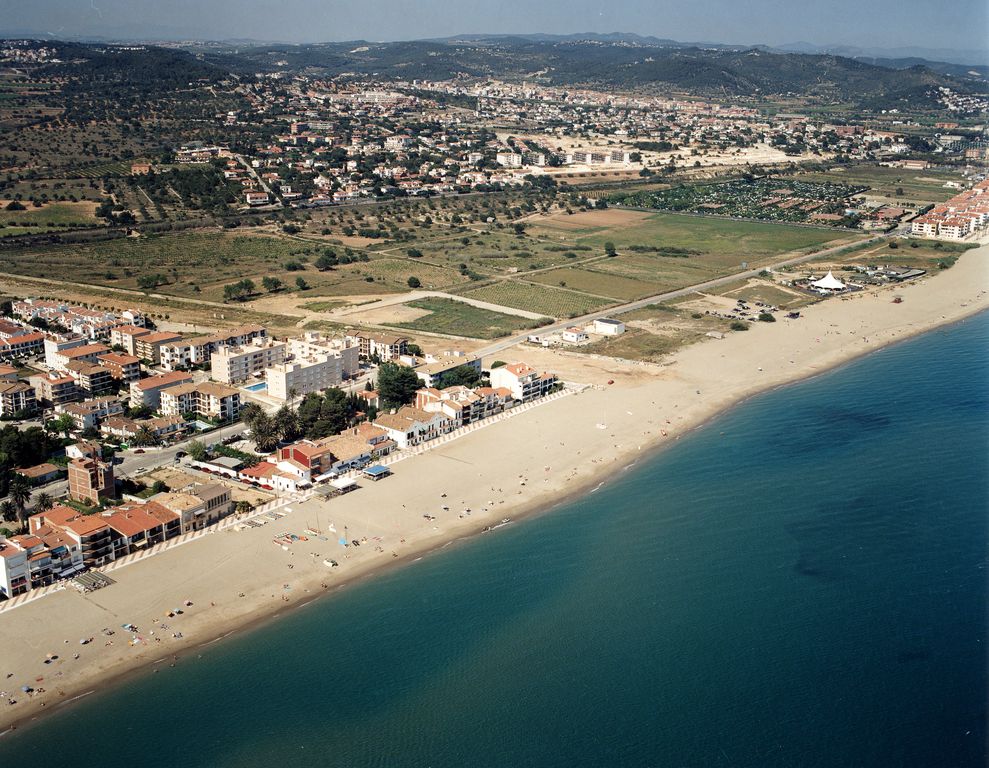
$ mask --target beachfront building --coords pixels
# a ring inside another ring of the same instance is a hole
[[[316,482],[325,477],[341,474],[351,469],[360,468],[390,452],[396,445],[385,429],[368,423],[362,423],[356,427],[346,430],[340,434],[316,440],[302,440],[279,449],[275,466],[280,471],[293,476],[303,483]]]
[[[202,382],[177,385],[163,389],[160,394],[160,413],[166,416],[179,416],[190,413],[202,418],[206,418],[218,421],[232,421],[238,419],[241,406],[240,393],[237,389],[214,382]]]
[[[82,567],[87,568],[99,567],[113,560],[112,532],[110,528],[101,514],[85,515],[74,509],[63,505],[56,505],[50,509],[28,517],[29,533],[42,537],[54,533],[62,534],[78,552]]]
[[[540,373],[525,363],[519,362],[505,365],[491,370],[490,375],[491,386],[495,388],[503,388],[509,390],[516,401],[526,402],[545,395],[557,384],[557,377],[550,373]]]
[[[28,561],[29,552],[4,536],[0,536],[0,598],[8,599],[24,593],[30,588]]]
[[[167,373],[149,377],[132,382],[130,388],[130,403],[132,407],[146,406],[153,411],[159,410],[161,392],[169,387],[191,383],[193,378],[190,374],[178,371]]]
[[[222,346],[211,354],[211,377],[217,381],[227,384],[234,384],[244,382],[263,373],[267,368],[283,362],[286,358],[287,344],[269,339],[265,343],[241,346]]]
[[[154,495],[150,500],[170,510],[179,516],[182,533],[204,528],[217,522],[232,513],[234,508],[230,489],[219,483],[197,484],[178,492],[165,492]]]
[[[178,514],[152,501],[127,503],[96,514],[85,515],[65,505],[57,505],[44,512],[33,515],[28,519],[29,533],[56,547],[49,546],[49,551],[60,556],[60,576],[68,575],[65,570],[77,570],[100,567],[116,559],[169,539],[181,533],[181,522]]]
[[[403,449],[423,443],[448,433],[455,428],[453,421],[443,413],[432,413],[408,406],[404,406],[394,413],[379,415],[373,424],[385,430],[388,436],[398,447]]]
[[[355,436],[341,434],[313,441],[304,440],[278,450],[278,469],[298,476],[301,481],[310,483],[321,479],[325,475],[336,475],[351,469],[367,465],[372,457],[371,447],[368,443]]]
[[[67,464],[68,476],[69,498],[93,506],[99,505],[103,499],[115,497],[115,483],[112,463],[94,457],[73,459]]]
[[[456,385],[441,390],[429,387],[418,390],[416,394],[415,407],[429,413],[441,413],[448,417],[456,428],[488,417],[501,412],[512,400],[511,392],[507,389],[498,389],[489,387],[473,389],[464,386]]]
[[[22,417],[32,415],[37,409],[36,389],[26,382],[4,380],[0,381],[0,417],[7,418]]]
[[[416,374],[426,387],[435,387],[440,383],[444,375],[458,368],[463,367],[470,368],[481,374],[481,361],[478,357],[467,355],[451,355],[433,361],[416,369]]]

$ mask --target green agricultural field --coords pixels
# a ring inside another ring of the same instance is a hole
[[[474,338],[491,339],[505,336],[516,330],[535,327],[541,323],[523,318],[472,306],[452,299],[438,298],[429,298],[408,302],[405,306],[428,311],[428,314],[411,321],[391,324],[395,327],[411,330]]]
[[[712,264],[738,266],[743,261],[754,263],[762,259],[793,251],[807,249],[854,235],[847,231],[776,224],[668,214],[653,214],[640,224],[594,235],[581,241],[588,244],[602,246],[610,240],[621,253],[623,246],[641,244],[681,248],[691,251],[701,251],[704,260]]]
[[[86,202],[62,202],[46,204],[39,208],[35,207],[29,202],[24,204],[26,210],[18,211],[7,210],[5,202],[0,205],[0,223],[10,226],[35,227],[44,229],[76,225],[84,225],[96,223],[95,204]]]
[[[594,295],[612,298],[616,300],[627,301],[659,293],[658,284],[647,280],[630,278],[590,269],[572,268],[561,268],[540,273],[530,276],[531,281],[549,285],[563,287]]]
[[[407,287],[407,281],[410,276],[416,277],[421,282],[423,289],[438,290],[458,285],[470,280],[455,269],[433,265],[421,260],[390,258],[376,258],[369,262],[358,264],[361,271],[391,285],[401,285]]]
[[[508,307],[536,312],[558,318],[574,317],[588,313],[609,304],[608,300],[565,289],[536,285],[518,280],[504,280],[476,289],[466,291],[461,294],[467,297]]]
[[[957,173],[934,170],[913,170],[872,165],[863,165],[834,169],[825,173],[808,173],[798,174],[793,177],[798,180],[819,183],[825,181],[867,186],[871,189],[866,194],[917,203],[925,203],[942,202],[957,194],[958,190],[944,187],[947,181],[961,181],[961,176]],[[898,190],[902,190],[902,194],[898,194]]]

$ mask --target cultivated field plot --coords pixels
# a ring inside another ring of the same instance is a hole
[[[558,318],[574,317],[588,313],[609,304],[608,300],[569,290],[547,286],[536,285],[518,280],[507,280],[498,282],[479,288],[462,292],[466,297],[509,307],[531,311]]]
[[[408,322],[389,323],[393,326],[411,330],[474,338],[491,339],[505,336],[516,330],[534,327],[539,323],[522,318],[472,306],[452,299],[436,298],[427,298],[408,302],[405,306],[420,310],[425,310],[429,313]]]
[[[817,181],[768,177],[750,180],[737,180],[721,183],[680,185],[666,190],[613,195],[610,201],[624,205],[674,211],[714,214],[771,221],[794,222],[814,221],[819,216],[839,217],[828,224],[842,225],[841,217],[845,208],[849,207],[852,196],[864,191],[865,185],[852,185],[835,180]]]
[[[438,290],[468,282],[468,278],[460,274],[456,269],[429,264],[420,260],[385,258],[376,258],[356,266],[363,274],[372,276],[381,281],[394,285],[407,286],[408,278],[413,276],[417,278],[425,289]]]
[[[630,278],[590,269],[574,268],[561,268],[531,275],[526,279],[539,283],[573,289],[582,292],[627,301],[655,294],[660,292],[658,284],[647,280]]]
[[[753,263],[792,251],[807,249],[844,238],[854,238],[856,234],[845,231],[706,217],[609,209],[571,215],[559,214],[532,221],[530,230],[533,234],[554,233],[559,240],[561,219],[567,222],[567,226],[584,226],[595,231],[572,234],[572,241],[601,250],[606,242],[612,242],[620,254],[631,246],[650,246],[681,249],[697,254],[693,257],[716,266],[739,266],[744,260]]]
[[[892,168],[875,165],[864,165],[833,169],[825,173],[806,173],[794,175],[793,179],[818,183],[826,181],[865,186],[869,187],[869,195],[916,203],[942,202],[958,193],[957,189],[944,187],[945,182],[960,182],[961,176],[957,173],[933,170],[909,170],[901,168]]]
[[[30,203],[25,204],[25,210],[18,211],[7,210],[8,200],[0,200],[0,237],[12,233],[15,228],[20,232],[45,231],[80,225],[96,224],[95,212],[96,204],[89,202],[64,202],[44,204],[39,208]]]

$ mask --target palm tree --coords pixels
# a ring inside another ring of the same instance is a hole
[[[254,420],[252,427],[252,436],[258,451],[266,453],[272,451],[276,447],[279,440],[278,430],[273,419],[267,414],[262,411]]]
[[[155,446],[160,444],[160,439],[156,433],[146,426],[142,426],[135,434],[131,442],[134,446]]]
[[[25,512],[26,506],[31,497],[31,486],[27,479],[20,475],[16,475],[11,482],[8,495],[16,509],[17,513],[17,517],[22,523],[25,518]]]
[[[45,512],[51,509],[54,504],[54,500],[52,496],[45,492],[40,492],[35,499],[34,508],[35,513]]]
[[[295,440],[299,435],[299,421],[296,412],[286,406],[282,406],[274,416],[274,420],[275,426],[282,440]]]
[[[254,423],[260,415],[264,413],[260,406],[253,402],[248,402],[242,406],[240,413],[241,418],[248,427],[254,430]]]
[[[15,506],[10,500],[6,500],[0,503],[0,521],[7,522],[15,522],[17,519],[17,511]]]
[[[289,408],[293,407],[295,398],[298,394],[298,390],[294,387],[290,387],[288,391],[288,404]]]

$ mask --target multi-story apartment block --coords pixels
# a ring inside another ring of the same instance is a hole
[[[110,352],[99,356],[97,363],[108,370],[113,378],[128,385],[140,378],[140,360],[136,356],[112,352]]]
[[[0,384],[0,416],[9,418],[18,415],[31,415],[37,410],[36,389],[26,382],[2,380]]]
[[[212,378],[226,384],[240,383],[261,374],[268,368],[285,360],[287,347],[286,343],[270,340],[263,344],[239,346],[222,346],[212,353],[211,362]]]
[[[192,382],[192,378],[190,374],[179,371],[174,371],[169,373],[152,376],[132,382],[130,386],[130,403],[132,407],[146,406],[155,411],[160,408],[160,395],[163,390],[169,387]]]
[[[59,406],[73,402],[80,399],[81,395],[77,387],[75,378],[71,376],[49,374],[35,379],[38,399],[45,407]]]
[[[383,361],[392,361],[407,353],[408,339],[400,336],[371,333],[363,331],[359,331],[354,333],[346,335],[345,339],[348,344],[358,347],[360,358],[370,358],[376,356]]]
[[[71,460],[68,465],[68,476],[69,496],[74,500],[96,506],[105,498],[111,498],[115,496],[115,484],[113,468],[112,464],[95,458],[84,458]]]
[[[241,404],[239,391],[231,387],[213,382],[182,384],[164,389],[160,393],[160,412],[164,415],[181,415],[192,412],[197,416],[223,421],[233,421],[239,417]]]
[[[156,366],[160,361],[160,348],[165,344],[176,342],[182,338],[179,334],[164,332],[153,332],[139,336],[134,339],[134,350],[132,354],[143,360],[147,360]]]
[[[110,370],[98,364],[80,361],[72,361],[66,365],[67,374],[75,380],[78,388],[84,396],[89,397],[104,395],[113,391],[115,387],[115,382]]]
[[[205,365],[211,361],[212,354],[223,346],[241,346],[263,343],[267,337],[267,330],[261,325],[245,325],[209,336],[203,336],[181,340],[162,345],[160,349],[160,364],[165,370],[172,371]]]
[[[545,373],[541,374],[526,364],[520,362],[510,364],[491,370],[490,377],[492,387],[502,387],[510,391],[515,400],[525,402],[547,394],[557,382],[555,374]]]
[[[136,351],[136,340],[141,337],[150,335],[151,331],[136,324],[130,325],[123,325],[112,328],[110,332],[110,340],[112,345],[122,347],[131,355],[135,355]]]

